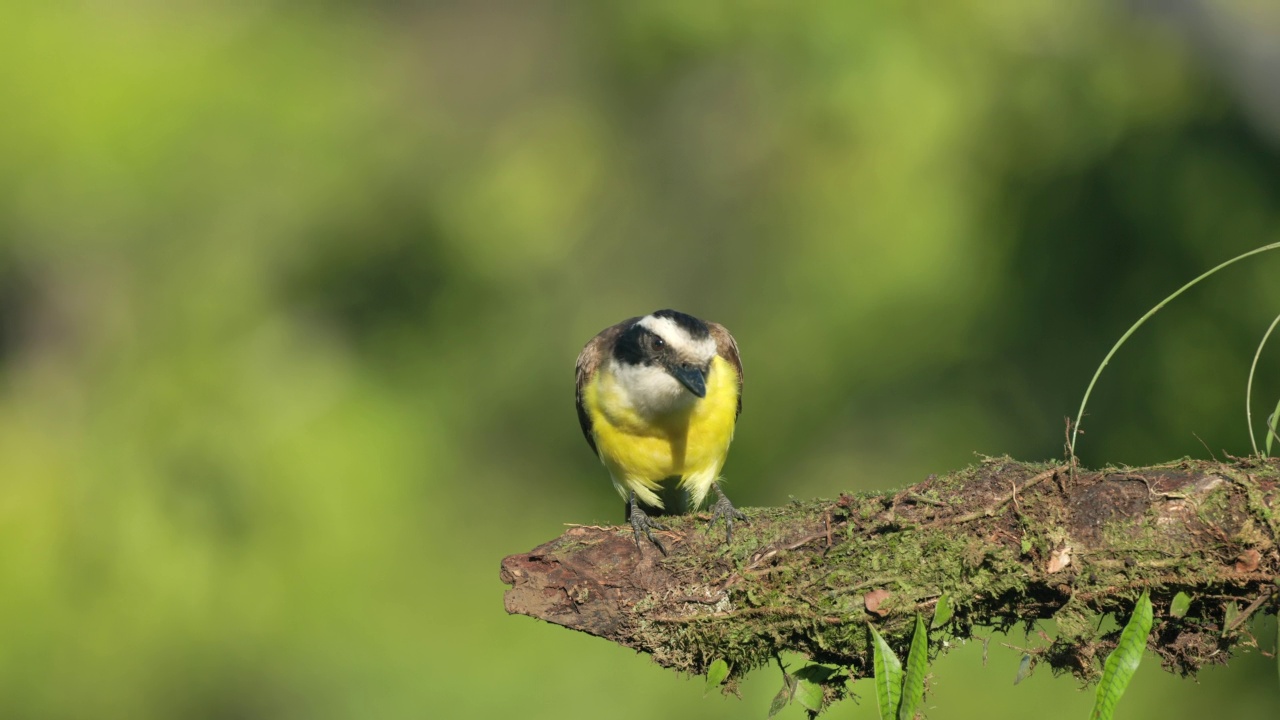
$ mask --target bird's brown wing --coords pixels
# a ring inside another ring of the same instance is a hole
[[[743,371],[739,350],[735,340],[724,326],[713,322],[706,322],[712,336],[715,340],[718,354],[731,364],[737,373],[738,383],[737,415],[740,415],[742,407]]]
[[[576,361],[576,387],[575,396],[577,412],[583,435],[594,453],[598,454],[592,431],[592,421],[584,403],[584,395],[585,389],[601,363],[608,357],[610,349],[621,332],[641,318],[633,317],[605,329],[592,338],[583,348]]]

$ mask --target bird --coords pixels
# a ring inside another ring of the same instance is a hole
[[[748,522],[746,515],[735,508],[720,487],[720,476],[742,407],[743,370],[737,343],[725,327],[669,308],[630,318],[602,330],[585,344],[576,361],[576,405],[581,428],[589,446],[607,468],[615,488],[623,498],[638,549],[643,535],[666,556],[666,548],[652,533],[652,529],[667,529],[650,518],[644,507],[662,510],[665,504],[658,494],[664,481],[678,477],[677,487],[687,492],[689,509],[698,509],[711,491],[716,495],[708,528],[723,517],[726,525],[726,542],[731,544],[733,520]]]

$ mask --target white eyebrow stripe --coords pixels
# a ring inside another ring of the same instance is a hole
[[[717,349],[714,338],[710,336],[696,340],[690,336],[686,330],[679,326],[672,318],[649,315],[642,318],[638,324],[660,336],[680,353],[706,361],[710,361],[716,354]]]

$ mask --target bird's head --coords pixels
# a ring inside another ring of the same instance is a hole
[[[697,398],[705,397],[707,375],[717,351],[716,343],[706,323],[695,317],[673,310],[666,309],[654,312],[637,320],[620,335],[613,349],[612,358],[622,372],[630,377],[634,389],[653,396],[691,394]]]

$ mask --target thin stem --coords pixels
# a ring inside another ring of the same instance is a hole
[[[1124,333],[1107,354],[1095,372],[1085,392],[1073,426],[1069,446],[1070,457],[1074,462],[1077,437],[1087,402],[1094,386],[1102,372],[1122,344],[1142,325],[1153,315],[1178,296],[1204,279],[1214,274],[1220,270],[1245,258],[1267,251],[1280,248],[1280,242],[1265,245],[1232,258],[1207,271],[1181,287],[1147,312]]]
[[[1261,339],[1250,367],[1246,388],[1246,416],[1249,432],[1254,454],[1259,455],[1258,447],[1252,423],[1251,406],[1251,394],[1253,381],[1257,365],[1263,348],[1272,332],[1280,321],[1280,315],[1277,315]],[[1270,434],[1266,436],[1266,447],[1270,448]],[[1269,433],[1271,432],[1270,418],[1267,427]]]

